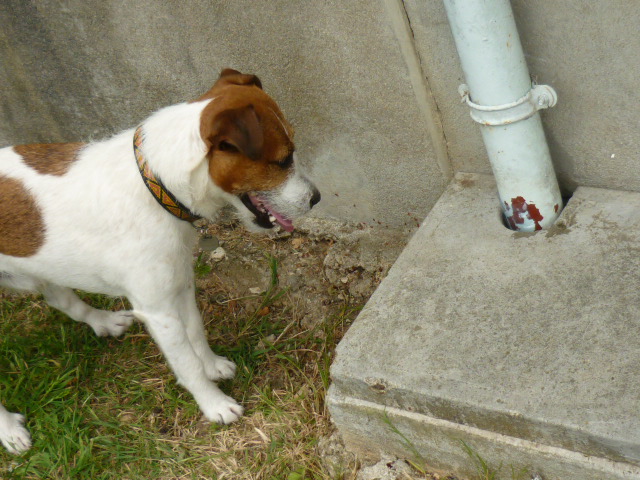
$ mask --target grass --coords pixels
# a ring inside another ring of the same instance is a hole
[[[199,289],[198,296],[212,344],[217,352],[238,363],[237,378],[220,384],[222,389],[245,405],[246,416],[231,426],[222,427],[204,422],[192,396],[176,384],[156,346],[138,323],[121,338],[97,338],[88,326],[74,322],[44,304],[38,297],[4,294],[0,299],[0,398],[8,410],[25,414],[34,443],[32,449],[18,458],[0,449],[0,479],[273,479],[296,480],[329,478],[315,449],[318,439],[330,431],[324,400],[329,381],[329,367],[336,342],[359,310],[346,299],[318,325],[306,328],[297,319],[287,291],[278,285],[278,262],[271,256],[266,263],[272,278],[268,289],[254,303],[230,297],[223,291],[212,292],[208,286]],[[112,309],[125,308],[123,300],[87,294],[84,299],[96,307]],[[196,264],[197,277],[205,277],[211,272],[200,256]]]
[[[476,469],[477,473],[475,478],[478,480],[495,480],[498,478],[504,478],[501,473],[503,469],[503,464],[501,463],[496,467],[489,465],[485,459],[465,441],[461,440],[460,441],[462,448],[469,457]],[[511,464],[509,473],[511,480],[523,480],[531,478],[528,467],[523,467],[518,469]]]
[[[481,455],[480,455],[469,445],[465,441],[461,440],[460,441],[462,448],[470,458],[476,468],[478,480],[495,480],[502,467],[502,463],[496,468],[491,467],[484,459]]]
[[[406,460],[421,476],[421,478],[435,478],[428,472],[427,461],[421,454],[413,442],[402,433],[385,411],[382,420],[393,435],[410,455]],[[501,463],[496,467],[488,463],[473,447],[460,438],[460,447],[468,456],[476,472],[469,480],[496,480],[499,478],[508,478],[502,475],[503,469],[503,464]],[[518,469],[512,465],[510,465],[509,479],[514,480],[523,480],[532,478],[529,472],[529,468],[525,467]],[[447,476],[446,479],[455,479],[456,477]]]
[[[389,429],[399,440],[404,448],[411,453],[411,458],[407,459],[408,463],[417,471],[422,475],[426,475],[427,471],[426,467],[427,463],[425,459],[420,453],[414,443],[405,436],[391,420],[386,411],[384,411],[383,421]]]

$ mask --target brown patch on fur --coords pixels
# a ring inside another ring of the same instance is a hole
[[[212,127],[212,131],[218,132],[213,137],[208,139],[208,143],[217,145],[222,151],[241,153],[253,160],[257,160],[260,158],[264,141],[263,133],[261,124],[252,105],[242,108],[225,110],[216,116],[214,120],[215,124]]]
[[[221,188],[227,192],[235,194],[273,190],[285,181],[293,167],[292,162],[285,162],[294,150],[293,137],[294,131],[283,115],[275,101],[263,91],[257,77],[229,70],[224,70],[219,80],[200,100],[214,98],[202,111],[200,133],[208,149],[209,170],[212,180]]]
[[[240,194],[250,192],[262,192],[272,190],[278,188],[287,178],[289,171],[272,164],[258,163],[259,162],[250,163],[242,159],[238,159],[236,155],[226,155],[221,152],[210,158],[209,170],[210,175],[215,183],[221,188],[227,192],[239,195]]]
[[[219,78],[213,86],[212,88],[191,103],[203,100],[210,99],[216,96],[216,89],[224,85],[255,86],[262,89],[262,84],[260,80],[257,76],[250,74],[243,74],[235,70],[228,68],[222,70]]]
[[[18,257],[28,257],[34,255],[44,243],[45,229],[40,211],[34,199],[22,183],[18,180],[11,178],[0,176],[0,254]]]
[[[22,157],[24,163],[41,174],[54,175],[60,176],[65,174],[76,159],[77,159],[78,151],[85,145],[82,143],[64,143],[60,144],[43,144],[19,145],[13,147],[14,151]]]

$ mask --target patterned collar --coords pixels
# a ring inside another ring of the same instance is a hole
[[[193,222],[201,218],[193,213],[174,196],[152,172],[146,160],[142,154],[141,148],[143,139],[142,126],[140,126],[135,130],[133,145],[135,157],[142,177],[145,184],[157,202],[167,211],[179,219],[189,222]]]

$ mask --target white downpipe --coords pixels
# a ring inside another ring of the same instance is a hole
[[[562,201],[538,110],[555,105],[557,97],[553,88],[543,85],[532,85],[509,0],[443,0],[467,84],[460,87],[461,96],[471,109],[471,116],[479,125],[496,180],[502,208],[506,218],[512,229],[523,231],[533,231],[550,227],[562,210]]]

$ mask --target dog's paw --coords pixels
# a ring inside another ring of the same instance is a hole
[[[239,419],[243,414],[244,408],[237,403],[234,399],[223,394],[220,399],[219,397],[216,401],[208,405],[204,408],[202,410],[205,416],[209,421],[224,425],[229,424]]]
[[[215,381],[226,379],[230,379],[235,376],[236,368],[235,363],[222,356],[212,355],[203,362],[205,373],[208,379]]]
[[[16,413],[11,413],[4,411],[0,417],[0,441],[10,454],[20,454],[28,450],[31,446],[31,437],[24,425],[25,417]]]
[[[126,311],[110,312],[104,311],[96,311],[101,315],[85,320],[92,328],[96,334],[96,335],[101,337],[108,336],[118,337],[124,333],[132,325],[134,317],[131,311]]]

